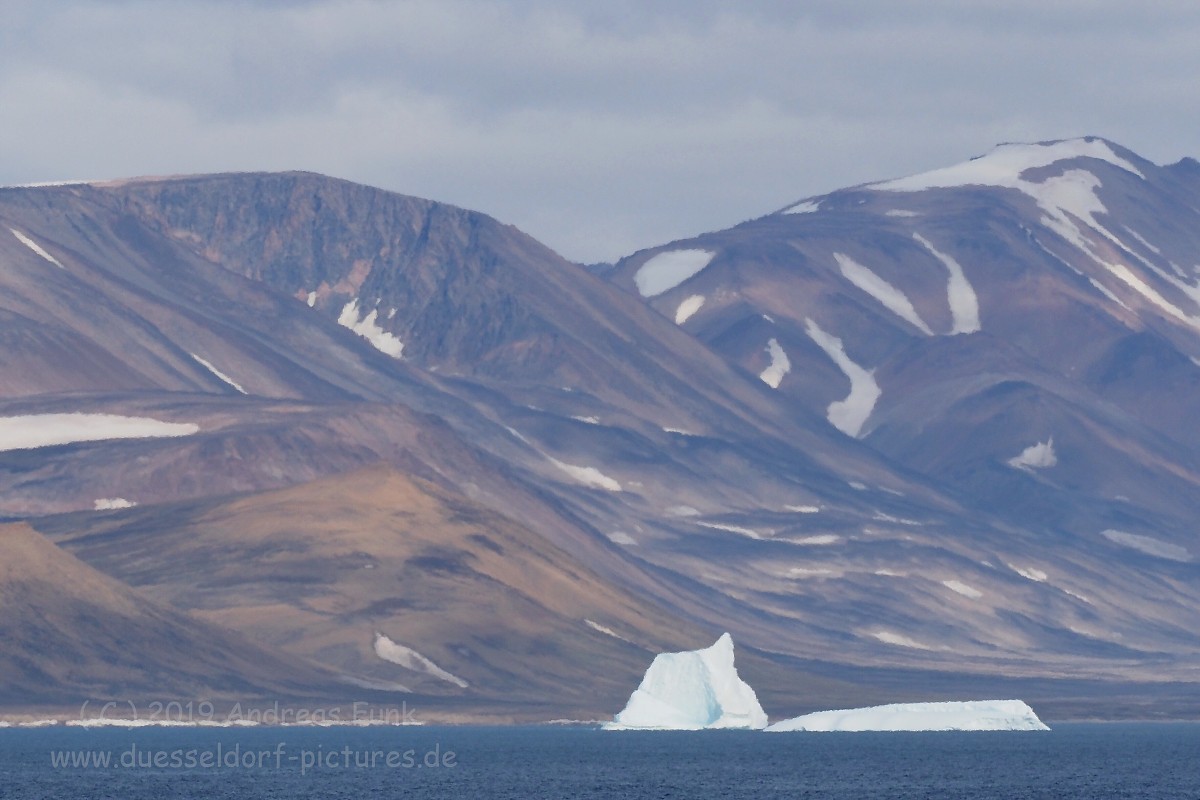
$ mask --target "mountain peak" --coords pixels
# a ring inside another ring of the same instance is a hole
[[[920,191],[936,188],[951,188],[968,185],[982,185],[1008,187],[1018,187],[1024,180],[1023,176],[1029,171],[1076,159],[1091,159],[1103,161],[1143,178],[1144,174],[1127,158],[1119,154],[1118,150],[1129,152],[1099,137],[1088,136],[1079,138],[1028,143],[1001,143],[988,153],[954,165],[880,183],[870,184],[865,188],[886,191]]]

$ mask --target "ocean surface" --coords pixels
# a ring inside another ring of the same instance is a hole
[[[1200,724],[1059,725],[1048,733],[905,733],[611,732],[569,727],[488,728],[480,727],[183,729],[0,729],[0,798],[117,798],[124,800],[179,798],[468,798],[554,798],[1039,798],[1200,798]]]

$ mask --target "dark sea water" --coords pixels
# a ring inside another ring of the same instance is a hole
[[[576,728],[481,728],[465,727],[285,729],[0,729],[0,798],[119,798],[123,800],[174,798],[520,798],[981,798],[1200,798],[1200,724],[1116,724],[1112,725],[1058,725],[1051,733],[825,733],[768,734],[753,732],[607,732]],[[54,765],[53,759],[109,753],[108,767]]]

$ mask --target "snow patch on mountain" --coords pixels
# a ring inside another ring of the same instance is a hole
[[[836,544],[841,540],[839,535],[833,534],[819,534],[816,535],[786,540],[790,543],[803,546],[809,546],[813,545],[820,546]]]
[[[787,577],[792,578],[807,578],[811,577],[820,578],[825,578],[842,577],[844,572],[834,570],[829,568],[823,567],[814,568],[810,567],[793,567],[788,569],[787,573]]]
[[[622,487],[619,482],[603,473],[594,467],[578,466],[570,464],[548,457],[555,466],[578,482],[591,488],[596,488],[614,492],[622,492]]]
[[[971,599],[978,599],[982,597],[983,593],[971,586],[960,581],[951,579],[942,581],[942,585],[955,592]]]
[[[216,377],[243,395],[247,394],[244,388],[224,373],[219,370],[212,364],[208,361],[191,352],[190,356]]]
[[[634,278],[635,283],[640,294],[647,298],[656,296],[674,288],[703,270],[715,256],[715,252],[698,249],[685,249],[659,253],[647,260],[639,269]]]
[[[376,632],[373,647],[376,654],[381,659],[398,665],[412,671],[429,675],[462,688],[469,688],[469,683],[461,678],[443,669],[432,661],[413,649],[395,642],[381,633]]]
[[[1044,582],[1048,579],[1048,574],[1042,570],[1030,567],[1022,567],[1006,562],[1006,566],[1011,569],[1023,578],[1036,582]]]
[[[1118,297],[1115,293],[1093,278],[1089,276],[1088,280],[1091,285],[1107,298],[1129,311],[1132,311],[1126,303]]]
[[[786,375],[791,369],[790,361],[786,353],[775,338],[770,338],[765,348],[771,359],[769,366],[764,369],[759,376],[762,381],[772,388],[777,389]]]
[[[780,213],[787,214],[795,214],[812,213],[819,210],[820,200],[807,200],[786,209]]]
[[[603,727],[607,730],[691,730],[730,728],[763,729],[769,721],[752,688],[739,677],[734,662],[734,644],[729,634],[725,633],[710,647],[698,650],[658,654],[647,670],[640,684],[630,697],[624,709]]]
[[[1115,543],[1138,551],[1148,555],[1164,559],[1181,562],[1190,562],[1192,558],[1190,553],[1186,548],[1147,536],[1110,529],[1102,532],[1102,536]]]
[[[584,619],[584,623],[590,628],[598,632],[619,640],[629,642],[629,640],[608,627],[589,619]]]
[[[873,371],[865,369],[851,360],[845,352],[842,340],[825,332],[810,318],[806,318],[806,333],[830,358],[849,379],[851,386],[849,395],[844,400],[832,402],[827,409],[828,421],[847,435],[857,438],[881,395],[881,390],[875,380]]]
[[[675,316],[675,324],[681,325],[697,312],[698,312],[705,302],[705,296],[697,294],[690,296],[681,302],[676,311]]]
[[[913,649],[929,651],[933,648],[904,635],[884,630],[870,633],[870,635],[877,640],[885,644]]]
[[[105,510],[113,510],[126,509],[134,507],[138,504],[123,498],[101,498],[94,501],[94,510],[100,511]]]
[[[1052,436],[1045,442],[1037,443],[1026,448],[1018,455],[1005,462],[1011,467],[1028,471],[1039,469],[1047,469],[1056,466],[1058,462]]]
[[[663,432],[671,434],[689,437],[698,437],[700,434],[684,429],[675,427],[664,426],[662,428]]]
[[[60,268],[65,269],[64,265],[51,255],[31,238],[16,229],[10,228],[11,233],[24,245],[45,260]]]
[[[672,516],[681,517],[692,517],[699,516],[701,512],[697,509],[688,505],[676,505],[666,509],[666,513]]]
[[[776,723],[765,729],[769,732],[816,731],[1029,731],[1045,731],[1050,730],[1025,702],[1018,700],[985,700],[895,704],[864,708],[817,712]]]
[[[137,438],[178,437],[192,435],[200,431],[200,427],[192,423],[170,423],[150,418],[88,413],[57,413],[0,417],[0,451],[31,449],[75,443]]]
[[[1100,264],[1112,274],[1167,314],[1193,327],[1200,327],[1200,318],[1188,315],[1123,264],[1112,263],[1092,245],[1081,226],[1086,226],[1132,257],[1142,262],[1193,298],[1200,301],[1200,289],[1163,273],[1122,242],[1098,220],[1096,215],[1108,212],[1097,193],[1102,184],[1097,175],[1082,169],[1069,169],[1061,174],[1040,180],[1027,180],[1022,177],[1027,170],[1049,166],[1063,160],[1082,157],[1100,159],[1144,178],[1132,164],[1116,155],[1105,142],[1095,139],[1077,139],[1068,141],[1034,145],[1003,145],[986,156],[940,170],[869,186],[880,191],[916,191],[972,185],[987,185],[1015,189],[1032,198],[1043,212],[1041,223]],[[1112,292],[1104,291],[1112,300]],[[1094,280],[1093,285],[1103,290]]]
[[[1098,139],[1080,138],[1055,142],[1031,144],[1009,143],[1000,145],[987,154],[955,165],[867,186],[875,190],[913,192],[936,188],[950,188],[974,185],[1013,187],[1022,182],[1021,175],[1028,170],[1049,166],[1057,162],[1077,158],[1092,158],[1102,160],[1144,178],[1143,174],[1131,163],[1115,154],[1106,142]]]
[[[1164,297],[1123,264],[1116,264],[1105,261],[1099,262],[1112,274],[1156,306],[1177,319],[1188,324],[1200,326],[1200,320],[1188,315]]]
[[[358,300],[354,299],[345,305],[338,319],[338,324],[348,329],[367,340],[370,344],[380,351],[394,358],[401,358],[404,347],[403,342],[392,334],[382,329],[377,323],[378,309],[374,309],[360,319],[359,315]]]
[[[760,540],[764,538],[758,531],[744,527],[724,523],[708,522],[697,522],[696,524],[702,527],[734,533],[756,540]]]
[[[902,291],[865,266],[860,264],[842,253],[834,253],[833,256],[839,267],[843,276],[855,286],[869,295],[895,314],[927,335],[933,335],[932,331],[921,318],[908,298]]]
[[[1128,233],[1145,248],[1156,255],[1162,255],[1161,249],[1156,246],[1132,229],[1127,226],[1123,226]]]
[[[927,240],[919,234],[914,233],[912,237],[947,267],[949,274],[947,290],[949,307],[951,311],[953,323],[951,335],[975,333],[981,329],[978,299],[973,287],[968,280],[962,268],[955,259],[939,251]]]

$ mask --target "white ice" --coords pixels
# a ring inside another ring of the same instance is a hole
[[[624,531],[615,531],[607,535],[608,537],[613,543],[625,546],[635,546],[638,544],[637,540]]]
[[[974,333],[981,329],[978,299],[962,268],[955,259],[939,251],[928,241],[915,232],[912,237],[943,263],[949,273],[947,292],[953,323],[951,335]]]
[[[61,268],[65,269],[64,265],[29,237],[18,230],[10,228],[11,233],[23,244],[43,259]]]
[[[824,332],[815,321],[806,318],[806,333],[834,362],[850,381],[850,393],[845,399],[831,403],[827,410],[827,417],[830,423],[848,435],[857,438],[882,393],[872,372],[853,362],[845,353],[842,340]]]
[[[555,466],[578,482],[592,488],[596,488],[614,492],[622,492],[622,487],[619,482],[593,467],[583,467],[569,464],[550,457],[549,459]]]
[[[1011,467],[1028,471],[1039,469],[1047,469],[1056,466],[1058,462],[1053,443],[1053,437],[1049,437],[1047,441],[1036,443],[1026,448],[1018,455],[1005,462]]]
[[[101,498],[94,501],[94,510],[100,511],[103,510],[114,510],[125,509],[135,507],[138,503],[122,498]]]
[[[106,414],[68,413],[0,417],[0,451],[29,449],[83,442],[90,442],[119,439],[173,437],[187,436],[199,432],[199,426],[192,423],[171,423],[143,417],[130,417]]]
[[[374,347],[387,355],[396,358],[401,358],[404,347],[404,343],[394,335],[382,329],[377,323],[378,309],[374,309],[359,320],[358,300],[351,300],[343,309],[338,319],[338,323],[364,338]]]
[[[315,306],[317,298],[317,291],[312,291],[307,294],[306,303],[310,308]]]
[[[676,311],[675,316],[675,321],[677,325],[681,325],[697,312],[698,312],[705,302],[705,296],[697,294],[690,296],[681,302]]]
[[[775,338],[770,338],[765,349],[772,360],[759,376],[762,381],[772,388],[778,389],[783,379],[791,369],[790,361],[786,353]]]
[[[823,731],[1045,731],[1049,729],[1025,702],[1018,700],[983,700],[971,701],[893,704],[864,708],[817,712],[776,723],[766,728],[768,732]]]
[[[203,366],[216,377],[243,395],[247,394],[244,388],[224,373],[217,369],[213,364],[197,355],[192,352],[191,357]]]
[[[840,269],[843,276],[859,289],[865,292],[895,314],[927,335],[932,335],[932,331],[921,318],[910,301],[904,293],[868,268],[841,253],[834,253],[834,258]]]
[[[1102,536],[1117,544],[1125,546],[1151,556],[1181,562],[1190,562],[1192,558],[1190,553],[1186,548],[1143,535],[1133,534],[1117,530],[1110,529],[1102,532]]]
[[[686,249],[660,253],[647,260],[639,269],[635,275],[634,280],[640,294],[644,297],[654,297],[675,287],[697,274],[707,266],[715,256],[714,252],[697,249]]]
[[[468,688],[468,682],[441,668],[432,661],[411,648],[396,643],[386,636],[377,632],[375,636],[373,647],[376,654],[379,658],[403,667],[409,670],[429,675],[462,688]]]
[[[661,654],[657,655],[623,710],[604,726],[606,730],[652,729],[657,730],[693,730],[721,728],[762,729],[769,722],[752,688],[740,679],[734,664],[734,644],[729,634],[725,633],[708,649]]]
[[[812,505],[785,505],[784,509],[789,512],[805,514],[811,514],[820,512],[820,507]]]

